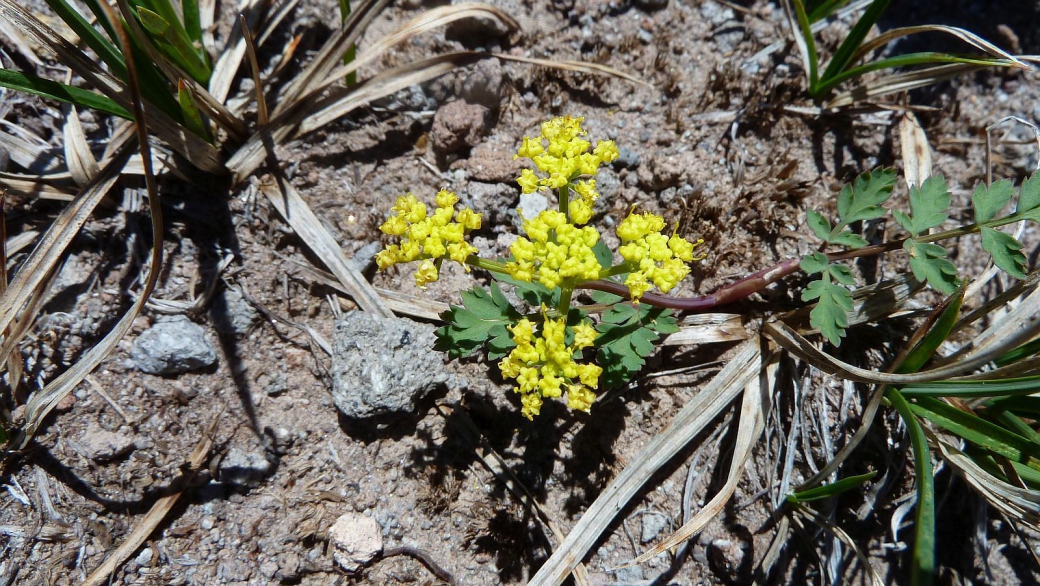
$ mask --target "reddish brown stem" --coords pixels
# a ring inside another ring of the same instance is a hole
[[[656,307],[661,307],[691,312],[703,312],[716,307],[745,299],[775,282],[799,270],[800,259],[789,259],[769,268],[761,270],[720,288],[708,295],[689,298],[680,298],[662,294],[645,293],[640,301]],[[885,253],[902,247],[905,239],[899,239],[894,241],[839,253],[830,253],[826,256],[831,262]],[[606,280],[598,280],[580,284],[578,288],[603,291],[628,298],[628,288],[623,284]]]

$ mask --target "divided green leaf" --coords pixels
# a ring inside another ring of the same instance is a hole
[[[911,215],[893,209],[893,214],[900,225],[915,237],[941,225],[948,217],[947,210],[951,203],[951,196],[945,179],[939,174],[926,179],[920,187],[911,186],[909,196]]]
[[[1019,198],[1016,210],[1016,214],[1021,214],[1025,217],[1036,221],[1040,221],[1040,173],[1035,173],[1021,183]]]
[[[985,224],[994,218],[998,212],[1009,203],[1014,194],[1013,183],[1005,179],[992,183],[988,188],[984,183],[980,183],[973,192],[972,201],[975,211],[975,221],[979,224]]]
[[[843,246],[850,249],[856,249],[861,248],[867,245],[866,239],[860,235],[852,233],[850,230],[846,229],[829,239],[829,243],[836,245]]]
[[[511,285],[517,297],[533,307],[539,307],[544,304],[550,306],[555,306],[559,298],[559,290],[550,291],[540,283],[536,281],[528,282],[518,280],[504,273],[492,273],[492,277],[496,281],[502,282]]]
[[[496,283],[492,283],[490,292],[485,288],[478,286],[462,293],[463,306],[452,306],[440,316],[447,324],[436,330],[437,341],[434,348],[447,353],[453,359],[473,354],[487,342],[489,347],[489,357],[493,360],[505,355],[514,346],[511,335],[506,328],[522,317],[504,296]]]
[[[830,242],[830,235],[832,227],[828,219],[818,212],[810,209],[806,213],[806,219],[808,224],[818,238],[826,242]]]
[[[889,198],[896,181],[896,172],[891,169],[878,168],[870,172],[866,172],[857,177],[853,184],[845,186],[838,195],[837,207],[839,217],[843,224],[876,219],[882,217],[886,210],[880,205]]]
[[[908,240],[903,244],[910,256],[910,266],[914,275],[918,280],[925,281],[936,290],[946,295],[951,295],[958,289],[957,268],[946,258],[947,251],[941,246],[930,243],[922,243],[912,240]]]
[[[598,240],[592,247],[592,251],[601,267],[604,269],[609,269],[613,263],[613,253],[607,244],[602,240]]]
[[[602,315],[602,321],[595,327],[600,334],[597,339],[598,357],[597,362],[605,369],[600,377],[600,384],[605,388],[612,388],[627,382],[644,366],[646,357],[650,356],[659,337],[678,331],[677,322],[670,310],[642,304],[637,308],[629,304],[625,303],[616,305]]]
[[[850,268],[844,264],[832,264],[828,267],[828,271],[832,278],[839,283],[850,287],[855,284],[855,279]]]
[[[847,312],[853,310],[853,302],[851,292],[841,285],[831,282],[829,278],[812,282],[803,292],[801,297],[803,301],[818,300],[817,304],[810,313],[810,324],[817,329],[835,346],[839,346],[848,324]]]
[[[829,260],[826,255],[820,252],[816,252],[803,258],[800,263],[800,268],[809,275],[825,272],[829,264]]]
[[[1021,252],[1022,246],[1012,235],[984,226],[981,229],[981,245],[992,257],[995,264],[1010,275],[1018,279],[1026,279],[1026,256]]]

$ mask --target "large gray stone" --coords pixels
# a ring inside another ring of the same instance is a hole
[[[414,410],[416,402],[447,383],[448,377],[441,354],[433,350],[435,339],[433,326],[404,319],[381,317],[368,312],[354,311],[346,314],[337,321],[334,332],[332,365],[333,383],[332,393],[335,406],[346,416],[352,418],[364,418],[382,414],[408,412]]]
[[[174,316],[166,320],[158,322],[138,336],[131,347],[131,359],[137,368],[147,373],[163,375],[176,374],[211,366],[217,361],[216,350],[206,336],[204,329],[184,316]]]

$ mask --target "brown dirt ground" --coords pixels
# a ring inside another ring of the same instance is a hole
[[[219,286],[237,286],[277,321],[262,319],[246,334],[220,334],[208,309],[191,315],[219,343],[218,367],[170,378],[143,374],[129,363],[130,342],[157,314],[149,313],[95,375],[126,417],[85,384],[61,408],[5,478],[0,515],[0,584],[76,584],[101,562],[180,475],[186,458],[214,418],[218,419],[211,461],[147,544],[114,574],[112,584],[258,584],[435,583],[435,577],[410,556],[387,557],[352,578],[335,567],[327,529],[343,512],[356,511],[378,519],[388,545],[422,549],[463,584],[524,583],[551,551],[545,528],[494,479],[434,400],[462,408],[565,530],[714,371],[727,346],[663,350],[647,372],[687,368],[678,374],[640,379],[619,399],[579,416],[551,405],[534,424],[520,418],[517,400],[481,359],[446,364],[461,383],[423,403],[416,414],[363,425],[341,419],[331,402],[328,358],[291,321],[330,338],[336,313],[354,308],[298,268],[315,260],[281,219],[248,185],[234,193],[165,182],[168,266],[156,298],[184,301],[199,293],[225,255],[234,257]],[[455,190],[498,224],[480,233],[482,250],[501,255],[515,229],[507,212],[519,198],[511,154],[544,118],[562,114],[583,115],[591,138],[614,138],[632,159],[603,172],[604,216],[615,221],[634,204],[680,222],[681,232],[707,240],[709,254],[678,294],[697,294],[815,247],[803,223],[806,208],[829,209],[836,188],[865,169],[898,163],[898,117],[887,112],[820,117],[784,110],[807,105],[799,60],[789,45],[756,60],[755,55],[787,34],[777,4],[764,1],[737,4],[672,0],[657,10],[623,0],[494,1],[521,22],[525,34],[511,42],[461,27],[421,37],[392,54],[381,66],[404,63],[437,51],[479,47],[537,57],[594,61],[637,75],[654,87],[515,64],[463,72],[425,87],[426,102],[408,106],[406,95],[355,115],[279,150],[280,159],[293,170],[293,182],[350,255],[380,238],[376,229],[397,195],[408,190],[428,199],[442,186]],[[728,433],[695,445],[651,483],[586,561],[596,584],[714,584],[746,582],[769,542],[776,473],[796,396],[779,396],[771,440],[761,446],[729,508],[696,539],[688,560],[670,576],[668,554],[634,570],[611,571],[675,527],[690,462],[697,461],[695,503],[707,501],[724,472]],[[101,213],[81,235],[61,277],[63,286],[23,349],[33,387],[63,369],[125,310],[146,247],[147,217],[125,212],[125,203]],[[1004,115],[1040,118],[1038,74],[981,73],[912,94],[936,152],[936,168],[955,186],[957,217],[965,217],[970,188],[984,176],[984,128]],[[947,583],[1035,583],[1040,575],[1024,544],[1001,518],[986,509],[946,471],[939,474],[940,562]],[[850,472],[895,466],[884,496],[852,496],[834,505],[834,517],[869,551],[873,565],[898,584],[905,581],[911,527],[894,536],[888,526],[900,499],[911,491],[909,460],[894,418],[886,414]],[[920,3],[883,24],[959,23],[1005,46],[1016,41],[1024,53],[1040,53],[1035,1],[964,2]],[[809,422],[795,466],[807,474],[857,425],[860,394],[836,381],[807,380]],[[822,583],[820,557],[838,561],[838,574],[860,584],[865,578],[848,551],[833,557],[831,540],[810,530],[796,535],[767,583]],[[468,85],[492,115],[474,126],[475,146],[435,153],[434,120]],[[280,33],[306,32],[313,48],[328,34],[334,1],[304,1]],[[797,305],[797,278],[732,309],[750,318]],[[221,461],[234,451],[269,461],[269,472],[248,486],[222,479]],[[908,331],[861,327],[839,352],[847,359],[881,358],[878,344]],[[9,234],[45,225],[56,206],[22,200],[9,210]],[[60,141],[53,110],[29,100],[11,113],[49,141]],[[83,447],[99,427],[131,441],[130,451],[108,461],[92,459]],[[359,49],[422,9],[416,1],[381,14]],[[1015,146],[999,148],[995,176],[1021,179],[1029,157]],[[474,278],[457,270],[423,294],[452,303]],[[395,269],[371,278],[380,286],[417,294],[409,272]],[[955,258],[968,273],[983,262],[968,241]],[[895,259],[862,269],[890,276],[902,265]],[[839,23],[821,35],[832,47],[847,28]],[[854,512],[873,497],[878,506],[860,519]],[[106,127],[94,124],[91,137],[102,141]],[[653,532],[654,518],[667,519],[662,531]]]

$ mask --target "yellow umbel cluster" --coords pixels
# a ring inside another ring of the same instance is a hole
[[[435,197],[436,208],[431,215],[427,215],[427,206],[411,194],[400,196],[392,209],[394,213],[379,227],[382,232],[389,235],[401,237],[401,243],[388,246],[375,256],[380,271],[396,264],[422,260],[415,274],[416,284],[420,287],[437,280],[439,260],[447,258],[464,264],[469,257],[477,253],[477,249],[465,240],[466,233],[481,228],[481,216],[465,206],[456,213],[455,206],[460,199],[452,192],[442,189]]]
[[[614,142],[609,140],[598,141],[594,149],[590,152],[591,143],[581,137],[587,133],[580,127],[584,118],[567,116],[553,119],[541,124],[541,136],[537,138],[525,137],[516,157],[529,158],[545,176],[541,177],[531,169],[524,169],[517,181],[524,193],[531,193],[539,189],[560,189],[569,185],[581,196],[581,201],[589,208],[588,215],[582,222],[574,219],[577,224],[584,224],[591,216],[591,203],[598,197],[594,180],[577,180],[581,176],[593,177],[601,164],[613,162],[618,156],[618,150]]]
[[[693,252],[696,247],[702,244],[703,239],[692,243],[674,233],[671,237],[664,236],[661,232],[666,225],[662,217],[646,212],[637,215],[633,212],[618,225],[616,232],[623,244],[617,249],[622,258],[639,267],[629,273],[625,283],[629,289],[632,300],[637,303],[645,292],[655,285],[663,292],[667,293],[689,274],[690,269],[686,263],[705,258],[694,256]]]
[[[600,237],[599,231],[591,227],[579,227],[569,222],[563,213],[551,210],[541,212],[535,219],[524,220],[523,227],[527,237],[520,237],[509,247],[514,259],[506,264],[505,271],[514,278],[528,283],[536,279],[550,291],[568,280],[576,282],[599,279],[601,267],[592,249]]]
[[[573,327],[573,342],[569,347],[565,342],[567,328],[564,319],[550,319],[546,317],[541,324],[541,330],[537,336],[534,331],[534,323],[525,318],[509,328],[516,346],[508,356],[501,360],[500,368],[504,377],[516,379],[518,386],[513,390],[521,395],[522,415],[530,419],[539,414],[544,398],[559,398],[566,390],[568,408],[588,412],[595,398],[591,389],[597,388],[602,368],[594,364],[574,362],[574,356],[582,350],[593,345],[598,332],[588,323],[581,323]]]

